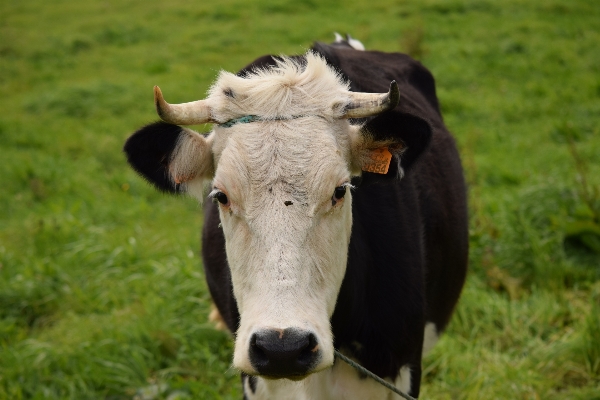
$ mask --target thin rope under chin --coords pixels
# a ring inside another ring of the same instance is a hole
[[[360,372],[370,377],[382,385],[405,399],[410,400],[417,400],[417,399],[409,395],[402,392],[394,386],[368,370],[347,357],[342,354],[337,350],[334,351],[335,356],[348,364]]]

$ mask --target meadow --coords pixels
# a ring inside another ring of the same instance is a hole
[[[421,399],[600,399],[600,23],[600,3],[587,0],[382,0],[378,1],[286,0],[197,2],[143,0],[4,0],[0,1],[0,313],[0,399],[241,399],[239,376],[230,366],[232,346],[230,337],[207,322],[211,304],[199,258],[202,209],[193,199],[159,194],[128,167],[121,149],[127,136],[143,124],[156,120],[151,88],[158,83],[171,103],[201,99],[220,69],[235,71],[263,54],[300,54],[316,40],[330,42],[334,32],[349,32],[371,49],[408,52],[433,71],[446,124],[457,138],[469,187],[470,215],[470,271],[463,295],[446,334],[425,360]]]

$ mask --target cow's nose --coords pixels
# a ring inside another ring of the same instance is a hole
[[[295,328],[288,328],[283,330],[277,329],[262,330],[253,334],[250,341],[249,355],[251,364],[260,375],[276,378],[291,378],[304,376],[316,365],[320,357],[319,345],[315,335],[311,332]]]

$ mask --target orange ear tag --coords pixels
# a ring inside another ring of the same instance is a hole
[[[392,157],[392,155],[387,147],[383,147],[372,150],[369,155],[370,160],[365,163],[362,168],[363,171],[381,174],[387,174]]]

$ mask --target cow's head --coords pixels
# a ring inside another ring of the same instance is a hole
[[[348,119],[373,116],[395,107],[398,102],[398,87],[392,83],[389,93],[378,94],[350,92],[347,83],[318,56],[308,52],[303,62],[282,59],[273,67],[252,72],[242,77],[223,72],[211,89],[207,99],[173,106],[165,102],[160,91],[155,87],[155,97],[158,113],[164,121],[142,128],[129,139],[124,147],[130,162],[135,169],[161,189],[169,191],[185,191],[201,200],[206,194],[203,188],[205,182],[210,182],[210,197],[219,205],[221,225],[226,239],[226,250],[235,296],[241,317],[235,343],[234,366],[247,374],[297,379],[330,366],[333,361],[333,342],[330,321],[345,272],[352,221],[351,177],[358,175],[366,164],[372,163],[372,151],[386,147],[396,151],[404,145],[398,138],[375,139],[360,125],[351,125]],[[205,136],[178,126],[214,122],[214,130]]]

